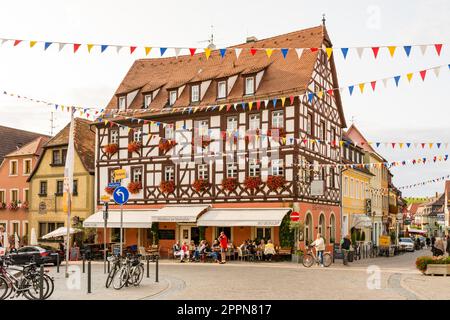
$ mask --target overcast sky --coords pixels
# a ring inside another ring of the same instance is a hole
[[[386,51],[381,51],[376,61],[369,49],[360,60],[355,52],[350,52],[346,61],[337,53],[335,58],[340,86],[392,76],[450,63],[450,0],[413,1],[409,0],[388,1],[281,1],[244,1],[240,0],[214,1],[195,0],[187,1],[139,1],[135,0],[119,1],[107,0],[42,1],[3,1],[0,13],[0,37],[10,38],[67,42],[165,46],[202,47],[210,36],[212,24],[217,47],[222,47],[243,42],[247,36],[255,36],[260,39],[318,25],[325,12],[327,29],[335,47],[445,43],[440,58],[431,49],[423,56],[418,49],[412,51],[410,58],[406,58],[401,47],[392,59]],[[63,104],[87,106],[105,106],[134,60],[143,57],[145,53],[136,51],[131,57],[125,49],[119,55],[112,49],[101,54],[97,51],[88,54],[85,46],[74,55],[69,47],[59,53],[55,45],[44,52],[40,46],[29,50],[28,44],[23,43],[14,49],[10,43],[0,47],[0,89]],[[399,88],[384,88],[379,84],[374,94],[368,87],[363,94],[343,95],[343,104],[348,126],[354,121],[369,141],[415,141],[450,142],[450,110],[448,100],[450,77],[449,69],[442,69],[440,78],[428,73],[425,83],[416,76],[409,85],[401,79]],[[51,108],[0,95],[0,124],[48,134],[50,129]],[[450,162],[444,163],[410,166],[392,169],[396,186],[413,183],[449,174]],[[450,149],[393,149],[382,146],[376,150],[391,161],[450,153]],[[405,196],[431,195],[443,190],[443,182],[404,191]],[[58,111],[54,113],[57,132],[70,120],[67,114]]]

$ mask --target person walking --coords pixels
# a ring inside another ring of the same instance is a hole
[[[315,241],[312,242],[310,246],[314,246],[316,250],[317,256],[319,258],[320,266],[323,267],[324,267],[323,262],[323,254],[325,250],[325,243],[320,233],[318,233]]]
[[[434,249],[433,257],[434,256],[440,257],[438,256],[443,256],[444,252],[444,243],[441,237],[437,237],[435,242]]]
[[[350,249],[351,242],[350,239],[350,235],[346,235],[341,241],[341,249],[343,253],[343,263],[344,265],[348,265],[348,253]]]
[[[427,249],[430,248],[431,241],[429,237],[426,237],[426,245]]]
[[[226,254],[228,247],[228,239],[224,232],[222,231],[220,234],[219,239],[221,251],[221,260],[220,264],[222,264],[226,263]]]

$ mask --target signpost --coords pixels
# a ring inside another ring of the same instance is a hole
[[[121,186],[117,188],[116,188],[113,193],[113,197],[115,202],[120,205],[120,254],[122,257],[123,249],[123,204],[127,202],[129,198],[129,192],[126,187]]]
[[[109,213],[108,212],[108,206],[109,196],[102,196],[102,201],[104,201],[103,220],[104,218],[104,236],[103,234],[104,242],[104,273],[106,273],[106,269],[107,253],[106,234],[107,226],[107,222]]]
[[[291,212],[290,216],[290,220],[293,222],[298,222],[300,218],[300,213],[298,212]]]

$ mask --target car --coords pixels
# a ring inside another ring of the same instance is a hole
[[[59,261],[60,265],[64,258],[64,252],[56,249],[50,246],[44,245],[37,245],[35,246],[25,246],[20,248],[15,252],[9,254],[11,258],[11,262],[16,265],[27,264],[31,262],[35,262],[39,267],[39,265],[52,264],[56,266],[58,261],[56,256],[59,255]]]
[[[406,238],[400,238],[399,240],[399,244],[400,248],[404,250],[413,252],[415,250],[415,246],[414,241],[410,238]]]

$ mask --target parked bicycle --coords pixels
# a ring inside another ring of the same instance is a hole
[[[307,252],[304,254],[303,259],[303,265],[308,268],[311,267],[315,262],[318,266],[320,264],[320,260],[317,256],[312,249],[312,245],[307,247]],[[328,267],[331,265],[332,261],[332,257],[330,253],[328,252],[324,252],[323,255],[323,263],[324,267]]]
[[[127,256],[122,261],[121,266],[119,270],[113,280],[113,285],[114,289],[119,290],[125,286],[131,285],[135,286],[139,285],[143,278],[144,272],[144,268],[143,264],[140,259],[141,255],[137,255],[133,256],[131,254],[127,254]]]

